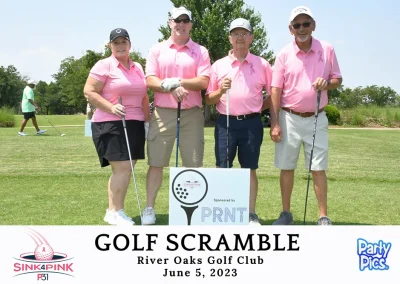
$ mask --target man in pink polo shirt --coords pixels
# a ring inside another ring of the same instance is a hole
[[[328,102],[327,91],[341,86],[342,78],[338,62],[333,47],[326,42],[315,39],[312,34],[316,27],[316,23],[310,9],[304,6],[299,6],[292,10],[289,21],[289,29],[294,38],[293,42],[289,44],[277,55],[273,69],[271,104],[271,123],[270,136],[275,143],[275,166],[281,170],[280,180],[283,210],[273,225],[287,225],[293,223],[293,217],[290,208],[291,195],[294,183],[294,170],[296,169],[301,145],[303,144],[304,149],[306,169],[309,169],[315,119],[314,115],[317,103],[317,91],[321,91],[321,97],[311,169],[313,177],[315,193],[318,201],[320,218],[316,221],[318,225],[331,225],[331,221],[327,216],[327,182],[326,171],[328,164],[328,121],[324,109]]]
[[[163,168],[170,166],[170,159],[176,135],[178,102],[181,102],[180,127],[180,139],[179,146],[183,167],[201,167],[203,163],[204,143],[204,117],[201,109],[202,105],[201,91],[206,89],[209,81],[210,61],[208,50],[204,47],[192,41],[190,37],[190,31],[192,27],[192,19],[191,12],[183,7],[171,9],[169,17],[169,24],[171,31],[171,35],[169,39],[154,46],[149,53],[146,65],[146,82],[148,87],[154,91],[154,110],[151,116],[147,144],[147,149],[149,169],[147,175],[147,206],[143,213],[143,225],[155,224],[156,219],[154,207],[156,196],[162,182]]]
[[[220,114],[217,120],[215,130],[215,148],[216,166],[224,168],[231,167],[237,152],[239,162],[242,168],[250,168],[250,187],[249,224],[261,225],[255,210],[258,187],[258,181],[256,173],[260,154],[260,150],[263,139],[263,127],[261,119],[261,111],[268,107],[269,99],[263,100],[263,89],[270,95],[270,88],[272,73],[269,63],[264,59],[248,52],[253,39],[253,30],[248,20],[239,18],[232,21],[229,31],[229,40],[233,48],[227,56],[217,61],[213,64],[208,88],[206,94],[206,104],[216,104],[217,109]],[[229,144],[227,137],[227,90],[229,90]]]

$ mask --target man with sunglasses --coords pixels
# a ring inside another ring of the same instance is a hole
[[[206,94],[206,104],[216,104],[217,109],[220,114],[216,122],[215,133],[215,148],[216,166],[222,168],[231,167],[237,152],[241,168],[250,168],[250,184],[249,225],[260,225],[259,219],[255,211],[258,188],[257,170],[264,130],[261,118],[261,111],[268,106],[269,98],[264,101],[263,90],[270,94],[272,71],[268,62],[264,59],[250,53],[249,49],[253,39],[253,30],[248,20],[241,18],[233,20],[229,29],[229,40],[232,46],[227,56],[215,62],[212,67],[209,85]],[[227,116],[227,96],[229,96],[229,119]],[[227,130],[227,119],[229,120],[229,134]]]
[[[294,181],[294,170],[296,169],[301,145],[303,144],[304,149],[306,169],[308,169],[310,161],[317,102],[317,92],[321,90],[321,96],[311,170],[314,183],[314,188],[319,207],[319,214],[318,225],[331,225],[331,221],[327,216],[327,182],[326,171],[328,164],[328,121],[324,109],[328,102],[327,91],[339,87],[342,81],[342,77],[334,49],[329,43],[315,39],[312,34],[317,26],[310,8],[303,6],[299,6],[292,10],[289,21],[289,31],[294,37],[293,42],[284,47],[277,56],[273,68],[271,106],[271,124],[270,135],[275,144],[275,166],[281,170],[280,181],[283,210],[273,225],[288,225],[293,223],[293,217],[290,211],[290,204]]]
[[[148,87],[154,91],[154,111],[152,112],[147,140],[148,169],[146,186],[147,190],[147,205],[143,213],[143,225],[155,224],[156,219],[154,205],[158,190],[161,186],[163,174],[163,168],[169,166],[176,135],[178,102],[181,102],[180,123],[180,140],[179,145],[183,167],[201,167],[203,163],[204,143],[204,117],[202,111],[202,102],[201,91],[206,89],[209,81],[210,61],[208,50],[204,47],[192,41],[190,37],[190,31],[192,27],[192,13],[184,7],[171,9],[169,17],[169,26],[171,30],[171,35],[169,39],[154,46],[149,53],[146,64],[146,82]]]

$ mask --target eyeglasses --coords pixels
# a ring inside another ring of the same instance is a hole
[[[174,19],[172,20],[176,23],[181,23],[182,22],[186,24],[192,21],[189,19]]]
[[[245,37],[250,36],[250,33],[232,33],[231,36],[236,38],[239,37]]]
[[[297,23],[292,25],[292,26],[294,29],[298,29],[302,26],[305,28],[307,28],[311,26],[312,22],[305,22],[303,23]]]

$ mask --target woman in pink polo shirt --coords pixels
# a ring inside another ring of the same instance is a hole
[[[134,221],[124,213],[124,201],[131,176],[131,170],[128,149],[122,122],[122,117],[126,118],[126,126],[133,165],[137,159],[144,159],[145,131],[144,124],[150,118],[149,102],[144,73],[140,64],[129,59],[131,44],[128,32],[120,28],[111,31],[109,46],[112,52],[111,56],[96,63],[91,70],[84,89],[84,93],[89,102],[97,108],[92,119],[92,133],[93,141],[99,157],[101,168],[111,165],[112,173],[108,185],[109,205],[104,218],[105,222],[116,225],[133,225]],[[117,103],[120,96],[122,100],[122,104]]]

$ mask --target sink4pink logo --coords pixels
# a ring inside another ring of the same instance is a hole
[[[67,256],[67,254],[55,251],[49,242],[39,233],[28,227],[27,233],[32,240],[34,251],[22,253],[18,258],[14,257],[15,261],[13,266],[13,270],[15,274],[13,277],[27,275],[35,275],[36,280],[47,281],[51,279],[51,274],[63,275],[73,277],[74,270],[73,265],[72,258]]]

